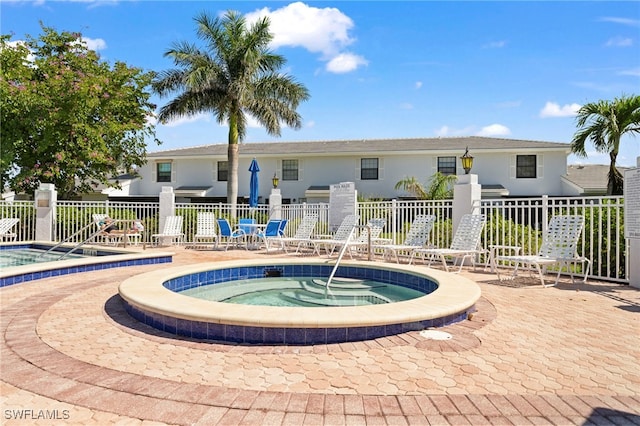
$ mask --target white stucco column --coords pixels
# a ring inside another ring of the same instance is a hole
[[[629,284],[634,287],[640,288],[640,262],[636,261],[640,256],[640,156],[637,159],[637,168],[626,170],[624,173],[624,197],[625,219],[625,237],[629,239],[629,248],[627,262],[629,266]]]
[[[272,188],[269,198],[270,214],[270,219],[282,219],[282,199],[281,190],[277,188]]]
[[[480,214],[481,185],[478,182],[478,175],[472,174],[466,174],[464,175],[458,175],[458,179],[454,187],[453,211],[452,215],[453,223],[453,232],[455,232],[461,219],[464,214]]]
[[[162,187],[162,190],[159,195],[159,227],[158,232],[161,233],[163,232],[167,216],[175,216],[175,194],[172,187]],[[161,244],[165,244],[163,240]]]
[[[35,192],[36,224],[35,235],[35,239],[39,241],[53,241],[55,225],[56,213],[57,193],[54,184],[46,183],[41,183],[39,188]]]

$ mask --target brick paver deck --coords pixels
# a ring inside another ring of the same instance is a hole
[[[159,266],[143,266],[77,274],[31,282],[0,289],[1,365],[0,398],[3,424],[110,424],[333,425],[408,424],[423,425],[640,424],[640,290],[623,285],[607,283],[572,284],[566,281],[553,288],[541,288],[536,278],[516,283],[498,281],[489,273],[466,271],[462,273],[480,284],[483,294],[476,313],[470,320],[442,328],[454,336],[448,341],[427,340],[415,332],[372,341],[316,346],[241,346],[177,339],[136,322],[124,312],[117,292],[118,284],[127,277]],[[175,247],[174,265],[251,256],[268,258],[274,254],[236,250],[227,252],[195,251]]]

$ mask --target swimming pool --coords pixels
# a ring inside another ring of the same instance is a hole
[[[464,320],[475,310],[475,304],[481,293],[476,283],[459,275],[415,265],[388,264],[359,261],[344,261],[337,272],[342,277],[360,279],[375,279],[412,288],[433,287],[433,291],[424,296],[400,302],[365,306],[317,307],[313,308],[245,305],[203,300],[183,295],[178,292],[203,284],[221,283],[236,279],[263,278],[277,270],[284,276],[297,276],[328,277],[333,267],[333,262],[325,259],[275,259],[268,262],[255,260],[208,263],[164,269],[134,276],[120,284],[119,293],[124,302],[124,307],[131,316],[152,327],[178,336],[240,344],[282,344],[303,345],[336,343],[365,340],[433,327],[437,327]]]
[[[86,245],[78,254],[73,253],[61,260],[57,260],[67,251],[71,250],[75,246],[72,244],[64,245],[57,248],[57,255],[52,253],[48,261],[26,262],[22,256],[26,254],[31,260],[55,246],[55,243],[43,242],[21,242],[17,243],[6,243],[0,244],[0,259],[10,259],[13,252],[21,253],[17,257],[23,260],[14,260],[15,263],[25,261],[22,265],[16,265],[0,268],[0,287],[3,287],[33,280],[82,272],[145,264],[168,263],[172,261],[172,253],[160,252],[143,252]]]

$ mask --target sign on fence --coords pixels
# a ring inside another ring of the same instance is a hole
[[[343,182],[338,184],[331,184],[330,189],[329,226],[331,232],[334,232],[339,226],[347,215],[355,214],[356,208],[356,197],[355,182]]]
[[[625,222],[625,238],[636,238],[640,239],[640,168],[636,168],[634,169],[626,170],[624,176],[624,206],[625,212],[624,216]]]

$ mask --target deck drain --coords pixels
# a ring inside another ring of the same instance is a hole
[[[425,338],[433,340],[448,340],[452,339],[452,335],[449,333],[441,331],[433,330],[424,330],[420,332],[420,335]]]

